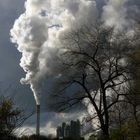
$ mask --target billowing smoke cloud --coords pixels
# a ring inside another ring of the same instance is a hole
[[[21,83],[25,84],[29,84],[34,94],[35,99],[37,104],[40,104],[40,92],[41,84],[43,80],[50,76],[56,76],[60,74],[62,68],[58,60],[63,50],[61,46],[61,42],[63,41],[61,36],[65,35],[65,34],[71,30],[75,30],[79,28],[84,25],[88,26],[90,28],[99,17],[97,14],[98,13],[97,4],[95,0],[28,0],[25,4],[25,8],[26,10],[15,22],[13,29],[11,29],[12,42],[16,43],[18,49],[22,54],[20,65],[26,73],[26,77],[21,79]],[[121,30],[125,28],[130,28],[135,21],[134,16],[139,13],[139,4],[136,0],[132,2],[129,0],[107,0],[104,5],[102,5],[103,12],[101,17],[104,22],[105,26],[114,26],[116,30]],[[132,16],[131,11],[133,11],[133,15]]]
[[[19,19],[15,22],[15,24],[11,33],[13,37],[13,42],[16,42],[18,45],[18,49],[22,54],[20,65],[24,70],[27,74],[26,73],[26,77],[21,79],[21,83],[23,83],[30,84],[36,100],[37,104],[39,104],[39,92],[38,88],[39,84],[39,80],[40,76],[39,77],[40,71],[39,55],[41,51],[41,47],[46,39],[47,39],[47,33],[45,29],[44,31],[44,28],[47,29],[46,26],[45,22],[42,22],[43,19],[40,19],[42,18],[34,15],[35,16],[27,16],[26,12],[25,14],[21,15]]]
[[[138,18],[140,13],[140,4],[139,0],[107,0],[105,5],[103,7],[102,20],[103,20],[105,25],[108,26],[114,26],[116,30],[122,30],[126,29],[129,30],[130,28],[130,31],[133,25],[134,25],[136,20],[138,20],[135,18]]]
[[[56,72],[61,68],[57,60],[57,56],[61,55],[61,34],[70,31],[71,28],[75,29],[81,27],[79,26],[84,25],[90,24],[95,20],[96,14],[96,5],[95,1],[77,0],[40,0],[28,0],[25,4],[26,11],[16,20],[12,30],[11,29],[12,42],[16,43],[18,49],[22,54],[20,65],[26,73],[26,77],[21,79],[21,83],[25,84],[29,84],[34,94],[35,99],[37,104],[40,104],[40,89],[42,80],[53,74],[57,75],[60,72]]]

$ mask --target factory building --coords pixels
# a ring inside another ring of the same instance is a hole
[[[68,124],[67,125],[64,121],[61,126],[57,127],[57,133],[56,131],[57,135],[57,138],[68,138],[66,137],[74,138],[78,138],[76,139],[80,138],[81,134],[80,121],[78,120],[76,121],[72,121]]]

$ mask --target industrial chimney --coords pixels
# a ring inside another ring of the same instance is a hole
[[[40,135],[40,105],[37,104],[36,107],[36,135],[38,139]]]

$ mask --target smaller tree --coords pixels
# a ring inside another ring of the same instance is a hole
[[[22,125],[25,119],[23,116],[24,116],[23,113],[23,111],[16,107],[15,107],[13,102],[9,97],[8,99],[4,97],[0,97],[0,137],[7,136],[11,136],[14,132],[16,128]]]

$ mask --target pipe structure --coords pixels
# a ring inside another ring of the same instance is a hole
[[[36,135],[38,139],[40,135],[40,105],[36,105]]]

